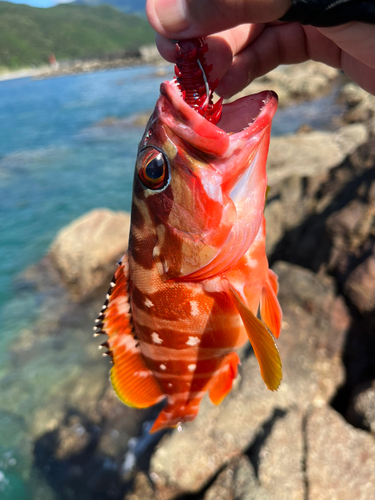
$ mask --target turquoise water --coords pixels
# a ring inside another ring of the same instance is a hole
[[[48,338],[33,340],[33,344],[41,353],[28,354],[23,364],[21,356],[12,354],[20,333],[24,335],[40,316],[49,314],[48,305],[44,315],[37,295],[14,288],[14,279],[25,269],[42,258],[58,230],[79,216],[96,207],[107,207],[114,210],[129,210],[135,154],[143,129],[125,122],[119,127],[101,125],[106,118],[125,118],[152,110],[159,92],[159,84],[166,77],[157,76],[153,67],[137,67],[83,75],[35,81],[28,79],[0,82],[0,315],[2,327],[0,337],[0,498],[11,500],[47,500],[57,498],[55,493],[33,468],[33,445],[30,436],[38,410],[50,401],[60,402],[53,394],[54,388],[75,379],[84,365],[77,351],[82,338],[72,329],[73,344],[61,342],[56,348],[55,341]],[[103,378],[108,369],[104,364]]]
[[[54,500],[67,498],[64,493],[58,494],[59,487],[52,488],[33,466],[33,439],[43,430],[43,407],[52,414],[60,409],[62,396],[69,392],[68,384],[93,372],[98,364],[96,346],[94,354],[81,355],[90,339],[73,326],[64,333],[70,341],[41,334],[35,339],[41,317],[48,325],[51,310],[59,306],[58,298],[41,301],[37,294],[14,286],[15,280],[24,270],[41,259],[59,230],[77,217],[96,207],[107,207],[114,210],[129,210],[135,153],[144,128],[132,125],[131,116],[152,111],[158,96],[160,82],[171,75],[157,76],[153,67],[137,67],[75,76],[35,81],[28,79],[0,82],[0,317],[2,328],[0,334],[0,498],[6,500]],[[304,122],[316,127],[329,126],[334,107],[332,95],[317,101],[282,110],[275,116],[273,132],[278,135],[293,132]],[[107,118],[130,119],[121,122],[121,126],[111,126]],[[103,363],[99,368],[104,378],[109,367]],[[72,495],[68,498],[92,498]]]

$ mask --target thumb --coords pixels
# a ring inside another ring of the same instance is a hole
[[[167,38],[190,38],[204,36],[231,28],[244,23],[263,23],[276,21],[284,15],[291,6],[291,0],[147,0],[146,10],[149,21],[153,28],[161,35]]]

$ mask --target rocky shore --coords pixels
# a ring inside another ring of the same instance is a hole
[[[28,77],[36,79],[41,79],[100,71],[119,68],[149,64],[158,65],[164,65],[167,63],[161,57],[157,50],[155,45],[140,46],[139,49],[130,54],[125,54],[120,57],[114,57],[103,59],[75,60],[69,61],[64,61],[50,65],[45,65],[34,68],[27,68],[11,71],[4,71],[0,73],[0,81],[9,80]]]
[[[33,463],[59,498],[110,500],[285,500],[373,500],[375,494],[375,99],[351,83],[341,82],[338,97],[343,110],[332,131],[305,128],[296,134],[274,138],[271,143],[268,167],[270,190],[266,211],[268,256],[280,282],[280,302],[284,313],[283,328],[278,344],[284,368],[284,378],[278,393],[267,391],[259,375],[259,369],[251,348],[241,351],[242,365],[234,389],[218,408],[205,399],[196,420],[183,426],[182,432],[170,431],[148,436],[147,430],[157,410],[137,410],[123,406],[115,397],[108,381],[109,364],[102,360],[97,351],[98,342],[91,338],[93,320],[100,309],[116,261],[126,249],[130,215],[101,209],[86,214],[59,233],[43,261],[28,269],[19,282],[33,288],[41,303],[39,320],[28,332],[23,332],[13,354],[16,364],[32,356],[42,339],[53,339],[58,345],[73,342],[79,354],[76,367],[67,380],[62,380],[30,421]],[[277,80],[286,106],[291,102],[324,94],[340,76],[316,67],[309,70],[315,78],[297,80],[295,73],[307,71],[297,67],[279,70],[283,75],[264,77]]]

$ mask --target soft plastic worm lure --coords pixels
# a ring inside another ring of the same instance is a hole
[[[204,54],[208,51],[208,47],[202,38],[194,39],[179,41],[174,40],[176,47],[176,61],[175,70],[176,80],[184,101],[209,121],[215,124],[219,121],[222,111],[222,98],[213,104],[213,93],[219,81],[219,79],[212,83],[209,78],[209,74],[212,69],[212,65],[207,65]]]

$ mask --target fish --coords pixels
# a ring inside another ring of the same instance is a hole
[[[277,297],[278,285],[277,276],[269,267],[265,249],[266,226],[264,212],[267,189],[266,163],[269,145],[272,119],[277,107],[277,95],[271,91],[266,91],[226,104],[212,102],[213,86],[207,77],[209,70],[203,55],[207,47],[201,43],[186,46],[182,53],[185,57],[176,69],[177,78],[161,84],[160,95],[139,145],[134,174],[130,232],[128,250],[118,264],[104,305],[94,328],[96,334],[105,333],[109,338],[103,343],[112,359],[111,379],[114,390],[124,404],[137,408],[147,408],[164,400],[165,404],[149,432],[177,426],[196,418],[202,398],[207,393],[213,404],[218,405],[231,390],[240,362],[237,351],[249,340],[260,367],[260,374],[269,390],[276,391],[282,378],[282,364],[274,339],[280,336],[282,313]],[[187,71],[192,72],[190,62],[194,59],[199,62],[194,78],[186,78]],[[195,77],[195,85],[195,94],[189,86]]]

